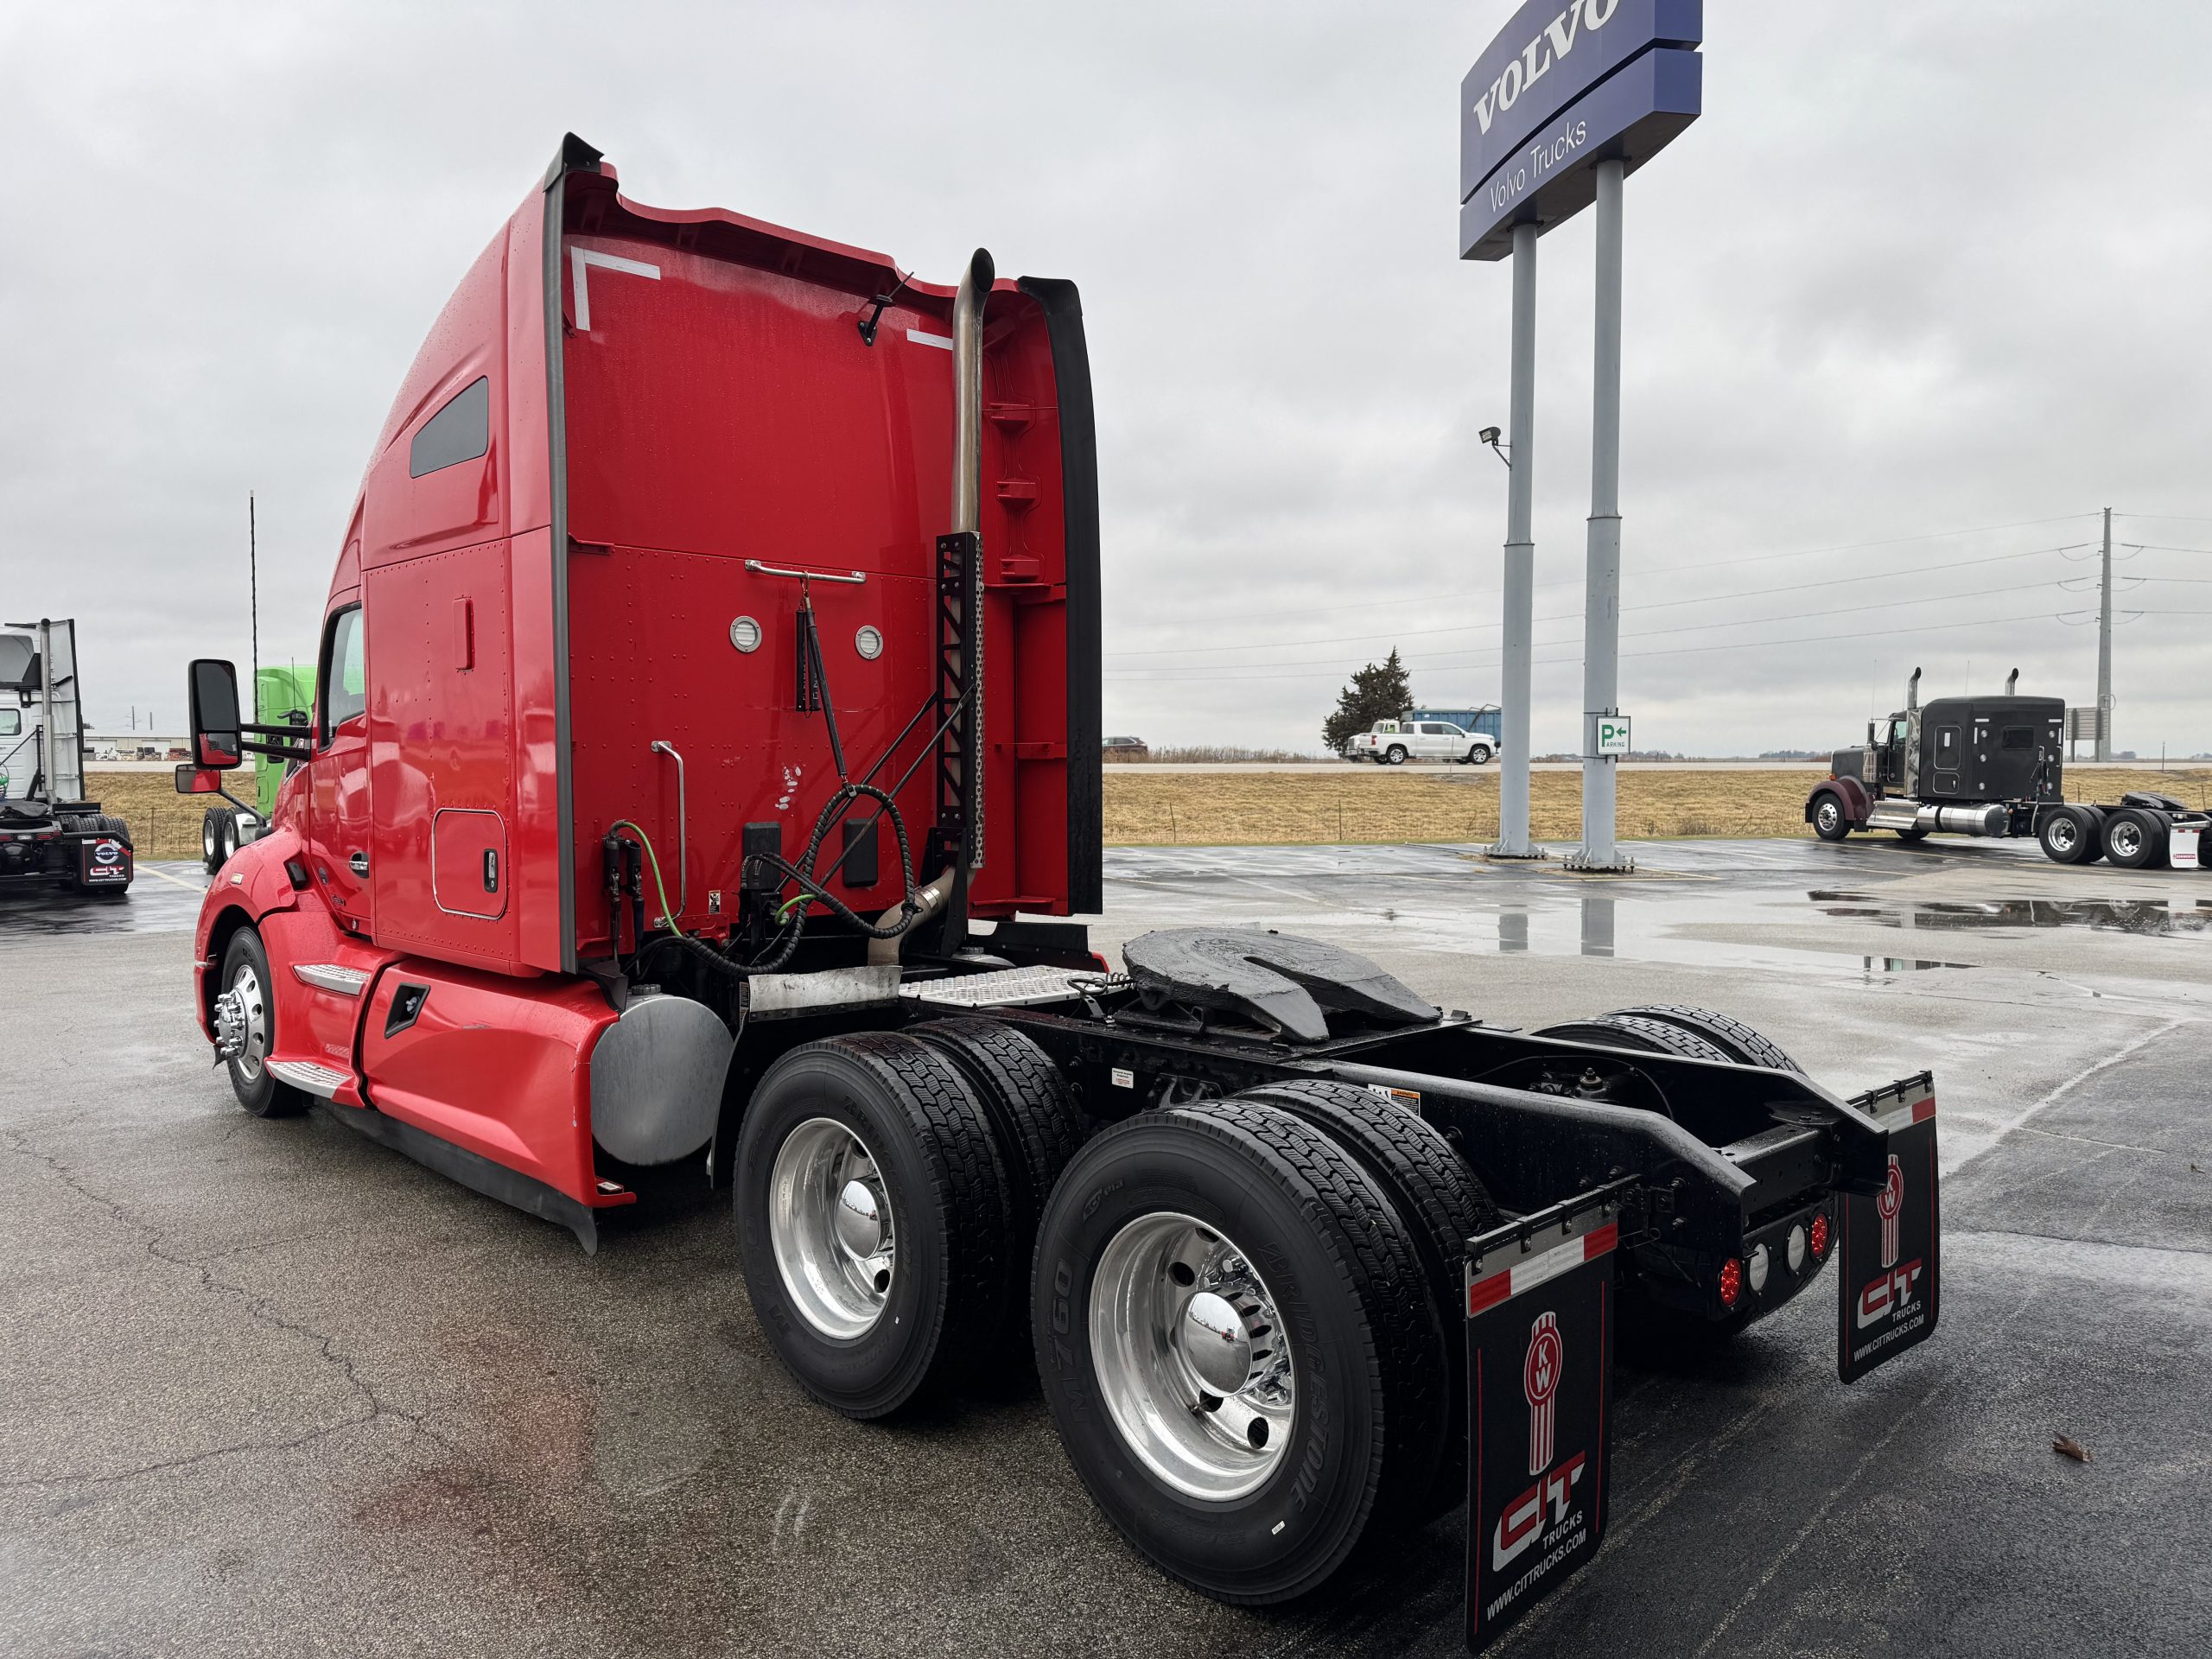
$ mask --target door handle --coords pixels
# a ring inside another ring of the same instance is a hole
[[[369,858],[364,851],[355,850],[349,854],[347,861],[348,868],[356,877],[365,878],[369,872]]]
[[[486,893],[497,893],[499,885],[499,855],[496,849],[488,848],[484,850],[482,857],[482,885]]]

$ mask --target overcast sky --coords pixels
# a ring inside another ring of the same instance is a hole
[[[176,727],[187,657],[245,655],[245,498],[258,493],[263,658],[307,653],[361,467],[404,372],[446,296],[572,129],[607,152],[632,197],[662,207],[720,206],[883,251],[942,282],[981,244],[1007,272],[1071,276],[1082,285],[1096,381],[1104,522],[1108,728],[1166,741],[1311,747],[1347,672],[1398,644],[1424,702],[1494,700],[1506,471],[1474,435],[1505,418],[1508,266],[1456,260],[1458,81],[1513,8],[1459,5],[20,5],[0,9],[0,611],[79,617],[92,721],[115,726],[132,704]],[[2126,557],[2114,681],[2121,747],[2212,750],[2212,494],[2206,393],[2212,382],[2212,102],[2202,92],[2212,7],[1713,3],[1707,5],[1704,117],[1627,188],[1622,698],[1642,747],[1715,754],[1846,742],[1920,663],[1933,690],[2021,688],[2092,699],[2092,594],[2075,590],[2108,504]],[[1567,748],[1577,738],[1589,435],[1592,225],[1587,214],[1540,243],[1535,747]]]

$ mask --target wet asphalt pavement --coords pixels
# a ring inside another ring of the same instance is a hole
[[[1029,1379],[892,1425],[855,1426],[809,1403],[776,1366],[750,1313],[721,1204],[671,1189],[582,1256],[568,1235],[461,1189],[318,1116],[264,1123],[237,1111],[184,1000],[197,868],[147,865],[125,900],[0,904],[0,1648],[19,1654],[1448,1654],[1458,1650],[1462,1540],[1455,1515],[1341,1581],[1320,1605],[1256,1614],[1203,1601],[1136,1560],[1084,1498]],[[1619,1376],[1612,1529],[1599,1559],[1497,1649],[1650,1655],[2205,1653],[2212,1645],[2212,875],[2063,870],[2012,846],[1867,842],[1650,844],[1634,879],[1578,878],[1432,848],[1119,849],[1109,854],[1105,943],[1197,919],[1277,926],[1359,948],[1444,1003],[1516,1024],[1659,999],[1713,1005],[1751,1021],[1845,1092],[1931,1067],[1942,1106],[1946,1243],[1943,1325],[1930,1342],[1849,1389],[1835,1382],[1826,1283],[1712,1358]],[[2086,1465],[2050,1450],[2062,1433],[2091,1449]]]

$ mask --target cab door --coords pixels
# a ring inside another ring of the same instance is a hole
[[[371,829],[365,628],[361,604],[351,598],[340,601],[327,618],[320,653],[313,755],[307,798],[306,835],[313,878],[341,919],[358,931],[369,932],[372,923],[370,880]]]

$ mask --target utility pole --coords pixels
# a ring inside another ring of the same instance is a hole
[[[2098,714],[2094,759],[2103,763],[2112,760],[2111,732],[2113,700],[2111,683],[2112,589],[2112,559],[2111,510],[2107,505],[2103,512],[2096,707]]]
[[[1508,531],[1503,569],[1503,662],[1501,672],[1502,713],[1499,839],[1489,851],[1493,857],[1527,859],[1541,857],[1529,841],[1529,747],[1533,618],[1533,417],[1537,226],[1534,222],[1516,225],[1511,232],[1512,267]]]

